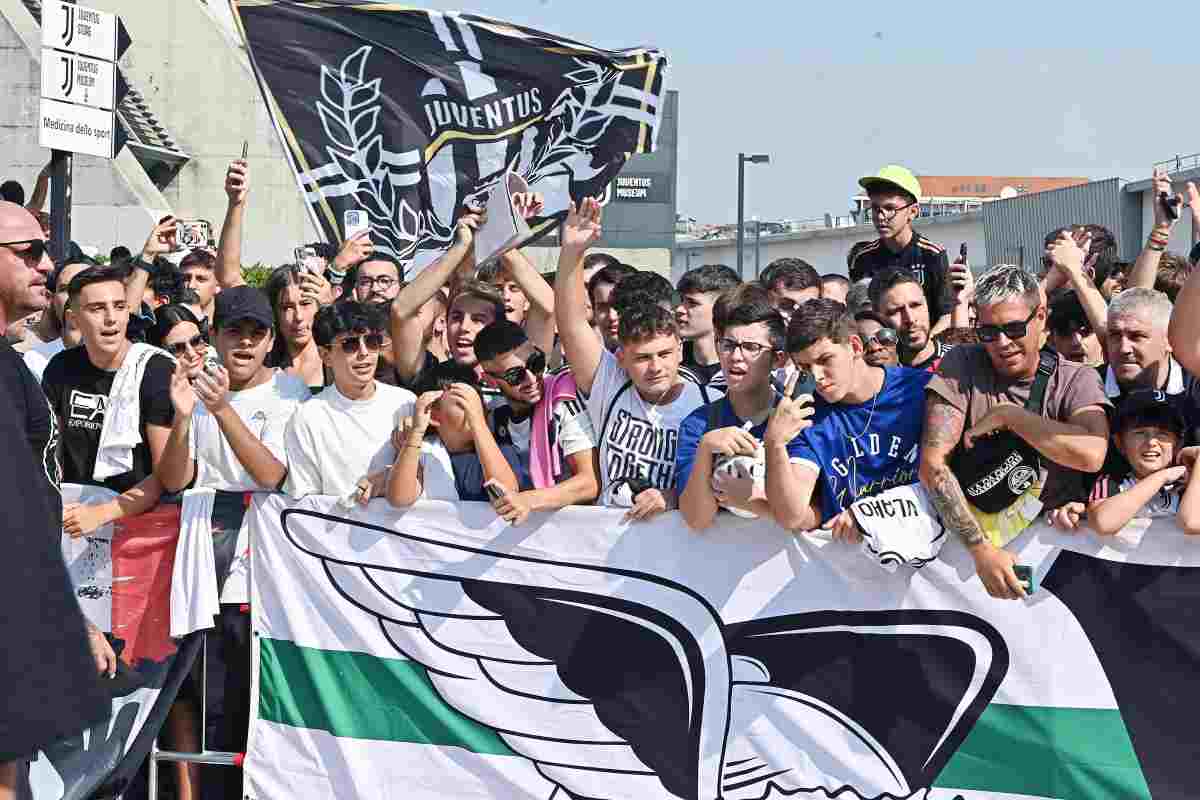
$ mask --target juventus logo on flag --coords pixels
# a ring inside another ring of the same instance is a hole
[[[413,9],[356,0],[230,0],[261,89],[315,223],[329,242],[344,239],[343,216],[348,209],[367,212],[375,249],[405,264],[408,278],[442,253],[451,243],[457,219],[466,203],[485,202],[488,191],[511,170],[545,198],[544,216],[531,226],[535,236],[548,232],[563,218],[570,202],[604,194],[630,154],[653,150],[661,113],[666,58],[654,48],[605,51],[575,41],[480,16]]]

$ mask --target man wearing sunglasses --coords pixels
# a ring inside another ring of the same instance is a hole
[[[930,337],[948,327],[950,306],[947,295],[949,263],[943,246],[924,237],[913,229],[913,221],[919,217],[921,190],[919,181],[907,168],[889,164],[874,175],[861,178],[859,183],[869,195],[871,219],[879,235],[878,239],[854,244],[847,256],[848,277],[851,282],[871,277],[889,268],[907,270],[914,276],[924,292],[931,324]]]
[[[1077,294],[1070,289],[1062,288],[1051,294],[1049,301],[1048,332],[1047,344],[1066,359],[1096,367],[1102,366],[1105,360],[1101,343]]]
[[[507,320],[499,320],[485,327],[475,339],[474,348],[482,370],[500,390],[507,402],[492,409],[487,422],[499,445],[511,444],[528,467],[534,489],[509,495],[494,503],[499,513],[512,524],[521,524],[531,512],[592,503],[600,492],[594,429],[586,408],[576,393],[575,380],[569,371],[546,376],[546,354],[532,344],[522,326]]]
[[[932,338],[929,308],[927,299],[920,283],[911,272],[901,269],[886,269],[872,278],[868,291],[874,310],[887,320],[897,335],[897,353],[900,364],[917,370],[935,371],[942,359],[952,347]]]
[[[412,414],[416,396],[409,390],[377,382],[375,375],[388,321],[379,306],[351,301],[341,301],[321,309],[313,321],[313,335],[325,366],[333,373],[334,383],[297,409],[286,429],[285,440],[288,463],[287,493],[297,497],[313,494],[335,495],[363,503],[386,493],[387,469],[395,462],[396,452],[391,436],[399,418]]]
[[[1053,509],[1084,497],[1080,473],[1097,472],[1105,462],[1109,428],[1106,413],[1111,406],[1095,370],[1052,353],[1043,359],[1039,348],[1047,317],[1037,278],[1017,266],[1000,265],[981,275],[976,287],[978,345],[959,346],[943,359],[938,373],[928,385],[920,469],[921,479],[944,525],[958,537],[974,557],[977,573],[991,597],[1013,600],[1025,594],[1013,570],[1014,558],[1003,548],[1037,517],[1043,508]],[[1012,454],[993,469],[983,464],[989,452],[1002,444]],[[981,507],[996,490],[1002,493],[999,510],[985,511]],[[1036,412],[1027,408],[1035,388],[1040,386],[1040,407]],[[1022,475],[1011,465],[1020,462]],[[963,486],[974,487],[969,497]]]
[[[863,310],[855,314],[855,323],[864,345],[864,359],[870,366],[886,367],[899,365],[897,350],[898,344],[898,335],[888,320],[873,310]]]

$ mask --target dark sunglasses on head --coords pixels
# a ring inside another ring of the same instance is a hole
[[[184,341],[171,344],[164,344],[164,349],[173,356],[178,357],[182,355],[188,347],[193,350],[198,350],[208,342],[204,334],[199,334],[189,339]]]
[[[1017,321],[1006,323],[1002,325],[976,325],[976,332],[980,342],[989,343],[997,341],[1002,333],[1010,340],[1014,341],[1024,338],[1028,332],[1028,326],[1038,312],[1039,307],[1035,307],[1027,318],[1023,321]]]
[[[7,242],[0,242],[0,246],[10,247],[20,256],[35,261],[39,261],[46,252],[47,246],[46,241],[39,239],[32,239]],[[29,245],[29,247],[23,250],[17,250],[13,247],[17,245]]]
[[[363,335],[350,337],[341,341],[340,346],[343,352],[347,354],[354,354],[359,350],[361,341],[369,352],[377,352],[382,348],[384,341],[384,336],[380,333],[371,333]]]
[[[501,373],[484,372],[495,380],[501,381],[511,386],[519,385],[523,380],[527,372],[536,378],[542,375],[546,367],[546,355],[539,349],[535,348],[525,360],[524,366],[513,367]]]
[[[867,347],[875,343],[885,347],[895,347],[898,342],[898,336],[897,332],[890,328],[882,328],[872,336],[865,339],[864,343]]]

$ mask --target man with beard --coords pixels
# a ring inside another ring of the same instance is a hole
[[[546,354],[530,341],[524,329],[512,321],[500,320],[485,327],[475,339],[474,347],[480,366],[504,395],[506,402],[494,408],[489,415],[489,425],[498,444],[512,444],[527,467],[535,488],[515,494],[508,494],[494,502],[497,512],[515,526],[521,524],[531,512],[587,504],[595,500],[600,488],[595,452],[595,433],[587,410],[576,394],[575,381],[570,372],[546,375]]]
[[[888,321],[898,334],[898,353],[900,364],[918,370],[935,371],[941,360],[952,348],[931,337],[930,316],[925,293],[916,277],[908,271],[892,269],[879,273],[873,278],[869,288],[869,294],[874,309]]]
[[[977,574],[991,597],[1012,600],[1026,595],[1013,570],[1014,558],[1004,548],[1046,508],[1052,509],[1083,498],[1080,473],[1099,472],[1105,460],[1109,429],[1107,412],[1111,407],[1095,369],[1040,351],[1046,313],[1038,280],[1018,266],[1000,265],[981,275],[976,285],[979,345],[961,345],[946,357],[928,386],[921,446],[920,477],[944,526],[957,536],[974,558]]]
[[[901,269],[910,272],[924,291],[928,316],[931,323],[931,335],[939,332],[950,324],[947,291],[949,263],[943,246],[924,237],[912,228],[913,221],[920,215],[921,187],[916,177],[904,167],[889,164],[875,175],[862,178],[859,183],[868,192],[872,220],[879,234],[879,239],[854,244],[847,257],[848,276],[851,282],[872,277],[886,269]]]

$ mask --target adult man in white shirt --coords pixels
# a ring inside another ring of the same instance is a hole
[[[287,493],[297,497],[313,494],[334,495],[345,498],[353,495],[361,503],[386,493],[387,471],[397,456],[391,437],[399,419],[412,414],[416,399],[411,391],[376,382],[375,371],[385,339],[387,321],[378,307],[344,300],[318,312],[312,329],[325,366],[333,372],[335,383],[298,409],[287,427],[285,440],[288,463]]]
[[[674,313],[654,304],[635,305],[621,312],[618,333],[619,346],[616,354],[609,353],[587,320],[582,265],[586,251],[600,236],[600,206],[593,198],[586,198],[578,210],[573,207],[561,231],[561,252],[555,287],[557,316],[563,347],[581,393],[585,394],[600,448],[601,503],[630,505],[629,518],[642,520],[677,506],[674,475],[679,425],[691,411],[705,402],[699,386],[680,375],[681,345]]]

